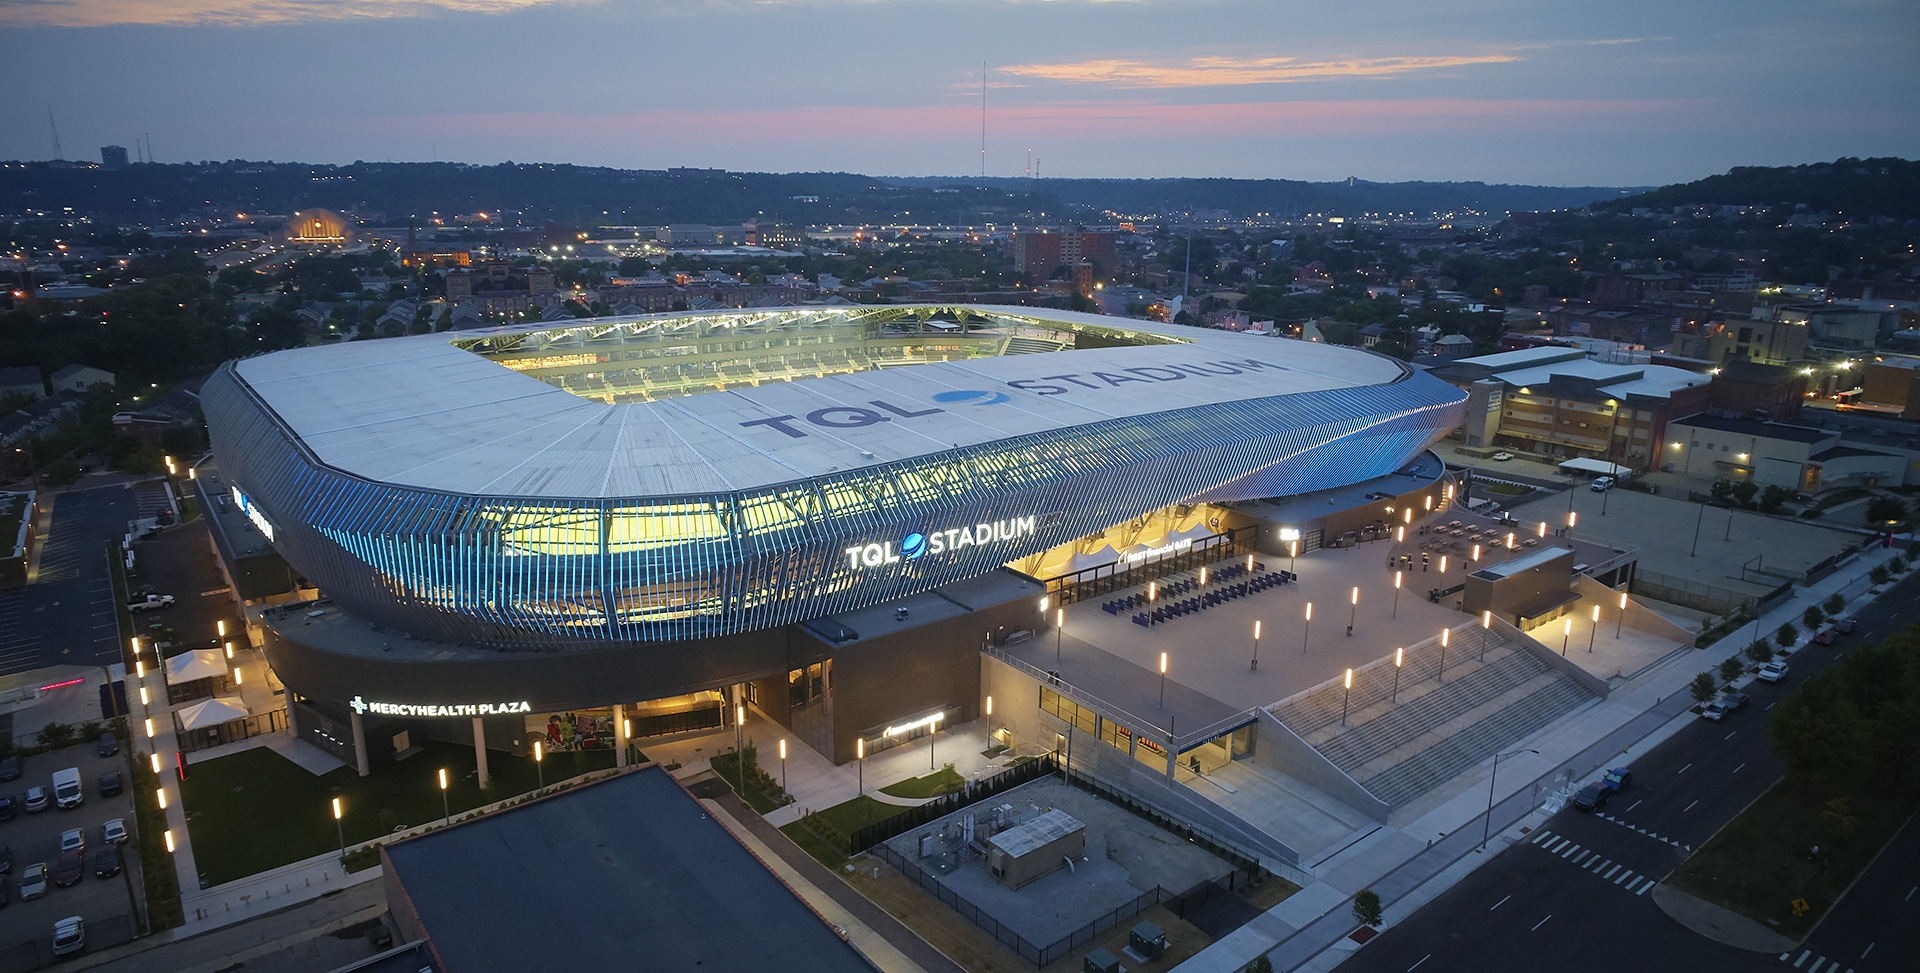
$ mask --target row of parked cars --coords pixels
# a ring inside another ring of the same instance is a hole
[[[82,879],[87,848],[87,833],[82,829],[69,829],[61,834],[53,867],[43,861],[25,865],[18,883],[21,900],[37,899],[47,894],[50,886],[67,887],[78,884]],[[105,879],[119,875],[123,868],[122,847],[128,836],[123,819],[116,818],[103,823],[101,831],[101,842],[93,854],[93,871],[97,878]],[[0,844],[0,875],[10,874],[13,867],[13,857],[10,846]],[[0,908],[8,903],[7,885],[0,882]]]

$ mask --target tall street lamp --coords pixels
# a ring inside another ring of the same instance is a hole
[[[1483,632],[1490,631],[1491,625],[1491,610],[1483,610],[1483,616],[1482,620],[1483,628]],[[1487,646],[1491,639],[1483,634],[1481,641],[1481,646],[1480,661],[1484,663],[1484,658]]]
[[[1157,600],[1157,582],[1149,582],[1149,627],[1155,623],[1154,612],[1154,605]]]
[[[1391,617],[1397,619],[1397,602],[1399,594],[1402,588],[1403,572],[1394,571],[1394,593],[1392,615]]]
[[[1567,649],[1570,641],[1571,623],[1571,616],[1563,617],[1563,658],[1567,653]]]
[[[1444,682],[1444,668],[1446,651],[1450,642],[1450,629],[1443,627],[1440,636],[1440,643],[1441,649],[1437,674],[1437,682]]]
[[[1620,593],[1619,606],[1619,613],[1616,620],[1616,639],[1620,639],[1624,616],[1626,611],[1628,599],[1628,593],[1624,591]]]
[[[450,807],[447,794],[449,784],[447,770],[441,767],[438,771],[438,784],[443,796],[443,813],[445,826],[450,826]]]
[[[864,737],[856,737],[856,759],[858,776],[857,795],[864,796]]]
[[[1353,670],[1349,667],[1345,672],[1344,681],[1343,710],[1341,724],[1344,728],[1347,724],[1347,720],[1349,707],[1353,674]]]
[[[1168,666],[1168,655],[1165,651],[1160,654],[1159,667],[1160,678],[1159,701],[1159,705],[1164,708],[1164,698],[1165,678]]]
[[[340,853],[344,856],[344,836],[342,820],[342,803],[340,797],[334,797],[331,801],[332,816],[336,822],[336,827],[339,843]]]
[[[1059,666],[1061,659],[1061,643],[1063,638],[1064,628],[1064,608],[1058,608],[1056,611],[1056,665]]]
[[[1256,619],[1253,629],[1253,650],[1250,671],[1257,671],[1258,665],[1258,649],[1261,632],[1262,622]]]
[[[1346,633],[1346,637],[1351,637],[1353,633],[1354,624],[1357,613],[1357,606],[1359,595],[1359,590],[1356,585],[1351,589],[1350,598],[1350,618]]]
[[[1390,702],[1397,704],[1397,689],[1404,658],[1404,647],[1396,648],[1395,661],[1395,667],[1393,688]]]
[[[781,763],[782,774],[781,783],[782,791],[785,792],[787,788],[787,740],[783,737],[779,742],[779,756]],[[988,697],[988,710],[990,716],[991,710],[991,697]]]
[[[533,744],[533,754],[536,766],[538,785],[540,789],[544,790],[543,747],[543,742],[536,739]]]
[[[1303,628],[1303,636],[1302,647],[1303,655],[1307,653],[1308,643],[1308,635],[1310,631],[1310,625],[1313,612],[1313,607],[1311,602],[1307,602],[1305,605]]]
[[[746,800],[745,789],[745,769],[744,736],[745,709],[743,704],[736,704],[736,758],[740,787],[739,794],[743,802]]]
[[[1505,757],[1516,755],[1520,753],[1532,753],[1537,755],[1540,751],[1532,749],[1524,749],[1496,755],[1492,772],[1490,775],[1488,807],[1483,824],[1483,842],[1481,847],[1483,851],[1490,838],[1490,824],[1495,792],[1494,788],[1498,765],[1499,761]]]
[[[1594,648],[1594,641],[1601,612],[1600,606],[1594,605],[1592,611],[1592,624],[1590,629],[1589,648],[1588,650],[1591,655]]]

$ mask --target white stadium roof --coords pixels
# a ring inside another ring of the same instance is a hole
[[[1031,326],[1048,322],[1158,334],[1178,343],[1082,349],[919,364],[773,383],[648,402],[610,404],[575,395],[455,345],[455,341],[556,329],[556,323],[422,335],[285,351],[239,361],[236,373],[323,464],[372,481],[459,494],[560,498],[609,498],[725,492],[773,485],[1040,432],[1215,403],[1389,383],[1405,375],[1402,364],[1352,348],[1044,309],[971,305],[970,314]],[[594,326],[673,317],[595,319]]]

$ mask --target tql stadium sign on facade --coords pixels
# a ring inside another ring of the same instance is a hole
[[[1037,531],[1039,517],[1034,515],[922,533],[910,533],[897,544],[889,541],[853,545],[844,549],[850,569],[874,568],[973,546],[1005,542],[1032,535]]]

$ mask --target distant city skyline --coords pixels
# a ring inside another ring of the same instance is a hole
[[[1900,0],[1756,0],[1738,5],[1630,0],[1591,7],[1506,0],[1309,5],[1241,0],[802,0],[689,4],[603,0],[52,0],[0,4],[0,22],[12,39],[0,82],[13,95],[0,110],[0,159],[50,159],[49,105],[66,158],[99,162],[101,145],[132,146],[149,132],[155,160],[556,162],[629,168],[710,167],[747,171],[976,176],[981,172],[981,68],[986,63],[986,174],[1026,175],[1030,149],[1043,176],[1447,180],[1554,185],[1651,185],[1690,180],[1742,165],[1781,165],[1877,155],[1920,156],[1920,5]]]

